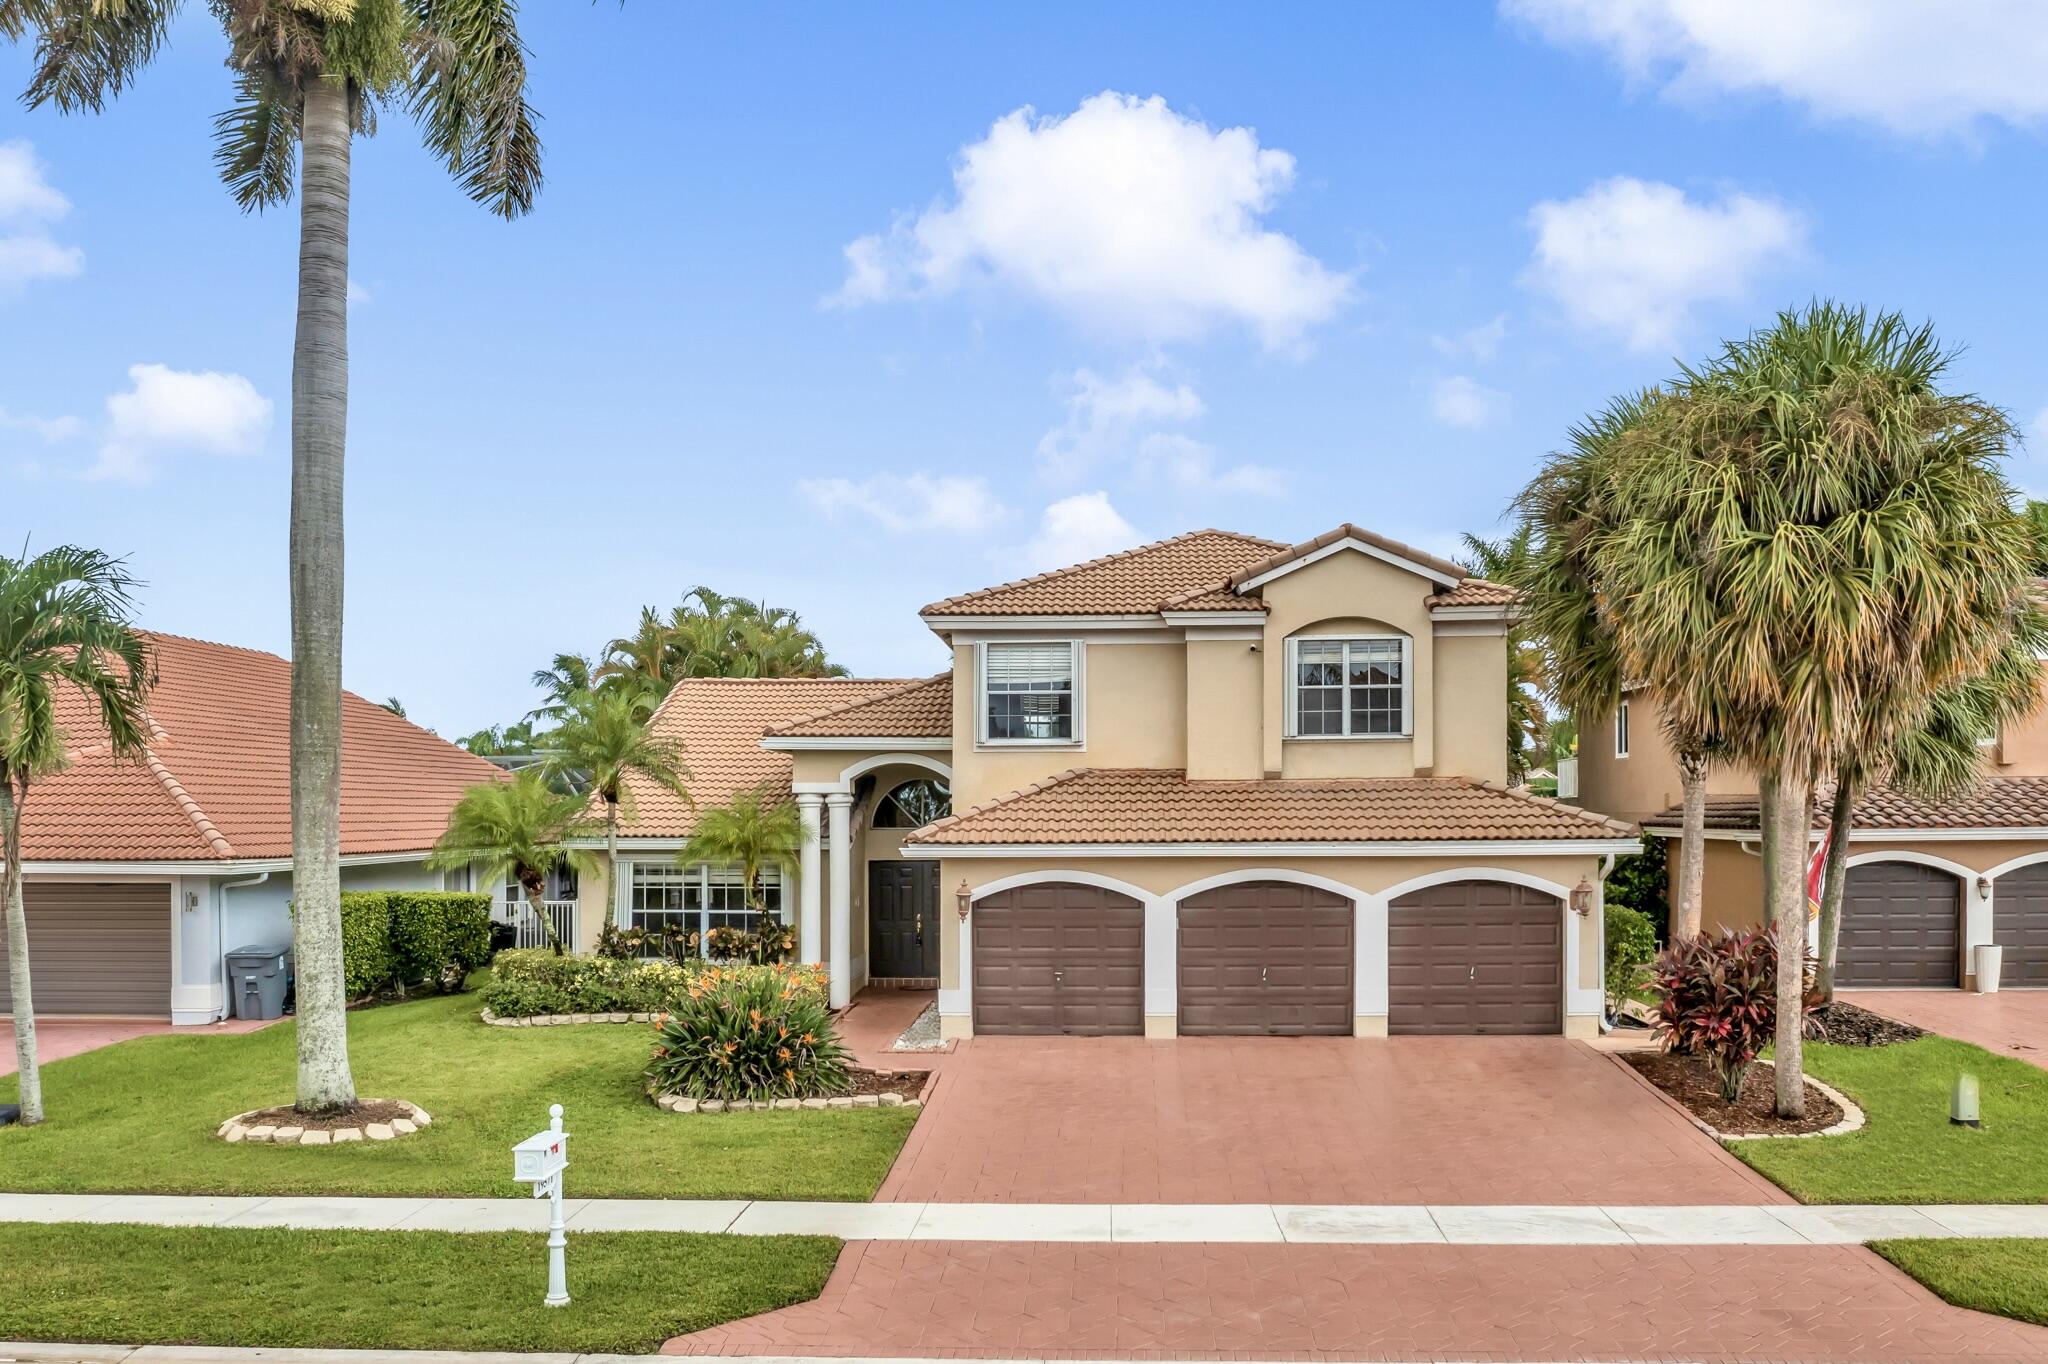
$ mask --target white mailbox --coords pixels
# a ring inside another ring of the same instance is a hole
[[[566,1167],[566,1133],[558,1130],[540,1132],[514,1146],[514,1180],[536,1185],[534,1197],[546,1196],[547,1190],[543,1186]]]

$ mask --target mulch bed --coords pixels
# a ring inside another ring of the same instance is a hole
[[[1632,1053],[1623,1058],[1658,1089],[1673,1098],[1717,1132],[1733,1135],[1791,1135],[1821,1131],[1843,1120],[1845,1114],[1839,1105],[1808,1081],[1805,1086],[1805,1117],[1795,1120],[1782,1120],[1775,1115],[1774,1068],[1759,1063],[1749,1071],[1737,1105],[1723,1103],[1717,1079],[1702,1059],[1658,1053]]]
[[[848,1076],[851,1086],[842,1093],[852,1096],[893,1092],[906,1099],[919,1098],[930,1076],[930,1071],[875,1071],[860,1069],[849,1069]]]
[[[371,1123],[387,1124],[394,1119],[412,1119],[412,1108],[404,1102],[387,1099],[363,1099],[352,1109],[324,1115],[302,1115],[290,1105],[281,1105],[256,1112],[241,1119],[245,1126],[268,1124],[279,1126],[293,1126],[310,1131],[330,1131],[346,1128],[359,1128]]]
[[[1838,1001],[1814,1010],[1811,1016],[1825,1030],[1820,1040],[1833,1044],[1872,1047],[1885,1046],[1911,1041],[1926,1035],[1923,1029],[1885,1017],[1849,1003]]]

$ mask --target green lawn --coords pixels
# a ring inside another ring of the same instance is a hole
[[[815,1298],[831,1268],[840,1243],[831,1238],[619,1233],[571,1235],[567,1255],[569,1306],[545,1308],[545,1237],[541,1235],[16,1224],[0,1226],[0,1262],[7,1265],[8,1290],[0,1296],[0,1339],[242,1346],[650,1353],[674,1335]]]
[[[1912,1239],[1872,1243],[1874,1249],[1952,1304],[2048,1326],[2048,1240],[2009,1238],[2005,1239]]]
[[[307,1148],[225,1144],[212,1133],[234,1113],[291,1100],[295,1045],[290,1022],[254,1034],[142,1038],[52,1064],[43,1070],[48,1121],[36,1127],[0,1129],[0,1191],[278,1193],[346,1195],[512,1195],[510,1146],[546,1125],[549,1103],[563,1103],[571,1139],[570,1196],[775,1198],[861,1201],[873,1197],[915,1119],[915,1109],[875,1109],[676,1116],[654,1109],[639,1088],[652,1030],[628,1024],[503,1030],[479,1023],[477,999],[469,994],[358,1011],[350,1016],[350,1057],[360,1094],[410,1099],[432,1114],[432,1127],[394,1142]],[[0,1099],[13,1098],[12,1078],[0,1080]]]
[[[1729,1143],[1735,1154],[1806,1203],[2048,1202],[2048,1070],[1958,1041],[1932,1036],[1883,1048],[1812,1044],[1805,1049],[1807,1072],[1851,1096],[1868,1114],[1864,1130],[1835,1137]],[[1982,1131],[1953,1126],[1948,1121],[1950,1091],[1957,1074],[1974,1072],[1981,1085]]]

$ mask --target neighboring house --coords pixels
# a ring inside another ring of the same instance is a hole
[[[1940,805],[1881,788],[1860,800],[1848,836],[1850,853],[1838,962],[1838,982],[1847,987],[1975,988],[1977,946],[1996,942],[2003,947],[2000,983],[2006,987],[2048,987],[2048,710],[1986,743],[1989,774],[1971,793]],[[1642,824],[1646,832],[1663,839],[1673,865],[1682,812],[1676,761],[1664,739],[1656,699],[1644,690],[1631,689],[1613,709],[1581,726],[1579,798]],[[1709,768],[1701,923],[1710,931],[1762,923],[1761,848],[1755,778],[1743,770],[1715,765]],[[1824,788],[1817,803],[1815,841],[1827,825],[1830,792]]]
[[[1638,846],[1628,825],[1506,788],[1506,626],[1513,594],[1438,557],[1347,525],[1299,546],[1206,530],[926,606],[921,618],[953,651],[951,671],[924,680],[686,680],[671,691],[652,724],[685,744],[700,808],[756,784],[793,794],[813,831],[794,885],[775,884],[770,904],[799,925],[800,956],[829,963],[835,1004],[875,981],[936,983],[944,1033],[1551,1033],[1592,1034],[1599,1025],[1602,867]],[[627,923],[706,927],[736,915],[740,892],[731,869],[674,865],[693,818],[675,798],[637,788],[638,817],[626,830],[612,908]]]
[[[95,715],[76,693],[62,697],[59,715],[73,758],[71,767],[33,786],[23,820],[25,891],[34,997],[39,1014],[168,1016],[174,1024],[208,1023],[224,1014],[222,953],[251,944],[289,944],[291,937],[290,664],[269,653],[150,633],[159,679],[149,701],[149,747],[143,760],[112,758]],[[466,786],[503,777],[492,765],[364,699],[344,692],[340,822],[343,889],[466,888],[467,874],[427,870],[422,861]],[[4,968],[0,966],[0,1010],[10,1006]]]

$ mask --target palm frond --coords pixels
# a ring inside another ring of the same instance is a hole
[[[243,70],[236,74],[236,102],[214,120],[216,148],[214,158],[218,172],[239,206],[247,213],[290,201],[295,188],[299,123],[298,108],[259,70]]]
[[[415,31],[409,106],[420,120],[427,148],[441,157],[471,197],[509,220],[531,210],[542,180],[538,116],[526,99],[527,50],[517,30],[515,0],[409,0]]]
[[[96,3],[56,0],[0,0],[0,36],[16,39],[33,30],[36,36],[33,71],[22,100],[32,109],[49,103],[65,113],[101,110],[108,99],[121,93],[161,50],[181,0],[100,0]]]

